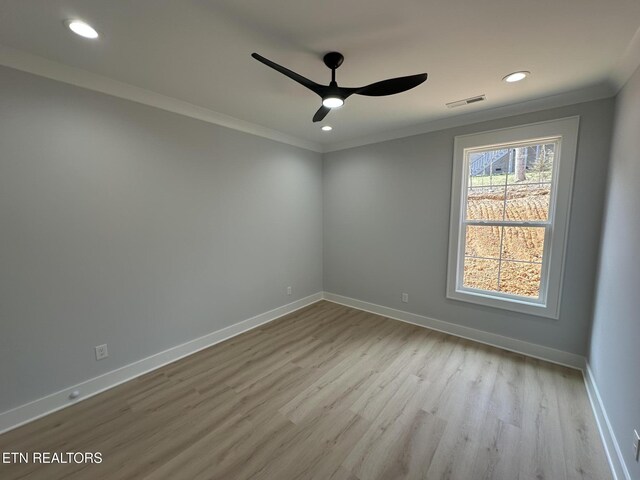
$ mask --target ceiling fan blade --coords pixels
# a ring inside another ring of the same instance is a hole
[[[304,77],[303,76],[269,60],[256,53],[252,53],[251,56],[255,59],[268,66],[283,74],[311,90],[319,95],[322,95],[321,92],[324,87]]]
[[[318,122],[323,120],[330,111],[331,109],[327,107],[323,106],[321,106],[314,115],[313,118],[313,122]]]
[[[359,89],[355,93],[360,95],[373,96],[383,96],[397,94],[413,88],[427,80],[428,75],[424,73],[410,76],[401,77],[385,80],[368,85]]]

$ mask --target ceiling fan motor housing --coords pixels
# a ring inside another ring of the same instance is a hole
[[[331,69],[334,70],[341,66],[344,60],[344,56],[338,52],[330,52],[323,56],[323,60],[326,66]]]

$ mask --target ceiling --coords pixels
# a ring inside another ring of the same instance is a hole
[[[107,77],[320,145],[329,145],[364,137],[370,137],[453,116],[584,89],[606,96],[613,94],[640,59],[629,52],[639,42],[640,0],[401,0],[323,0],[139,0],[133,1],[75,0],[0,0],[0,44],[15,50]],[[320,104],[319,96],[249,57],[254,51],[319,83],[329,83],[330,73],[321,60],[324,53],[337,49],[346,57],[336,76],[341,86],[360,86],[391,77],[429,72],[429,81],[410,91],[387,98],[352,96],[342,108],[331,112],[324,122],[335,127],[332,132],[322,132],[310,119]],[[63,19],[78,17],[92,24],[102,36],[94,41],[78,38],[63,27]],[[488,101],[456,109],[447,109],[445,103],[485,93]],[[516,70],[530,70],[533,74],[521,83],[505,84],[501,77]]]

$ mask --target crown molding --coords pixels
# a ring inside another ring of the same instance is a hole
[[[337,143],[326,145],[323,151],[327,153],[362,146],[421,134],[493,120],[553,108],[611,97],[616,93],[607,82],[573,91],[523,102],[506,105],[490,109],[480,110],[465,114],[437,119],[420,124],[389,132],[383,132]]]
[[[81,69],[69,66],[18,50],[0,44],[0,65],[48,78],[91,90],[147,105],[207,122],[316,152],[323,152],[321,144],[294,137],[272,129],[227,115],[174,98]]]
[[[0,45],[0,65],[12,68],[58,81],[154,107],[207,122],[258,136],[319,153],[327,153],[431,132],[486,121],[552,108],[610,97],[618,92],[638,67],[640,56],[640,30],[639,28],[607,82],[577,90],[523,102],[472,112],[451,117],[438,118],[427,122],[392,131],[386,131],[330,144],[322,144],[292,136],[276,130],[246,121],[187,102],[84,70],[47,59],[5,46]]]
[[[640,66],[640,27],[636,32],[626,49],[618,61],[611,75],[611,82],[617,94],[627,82],[633,74]]]

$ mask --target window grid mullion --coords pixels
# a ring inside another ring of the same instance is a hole
[[[504,227],[501,227],[500,243],[498,273],[497,284],[497,288],[499,292],[500,290],[501,279],[502,255],[503,246],[504,234]]]
[[[503,254],[504,232],[504,225],[500,227],[500,236],[499,257],[498,272],[497,285],[497,289],[499,292],[501,288],[502,258]],[[508,175],[506,175],[504,185],[503,207],[502,214],[502,221],[505,222],[506,220],[506,213],[508,185]],[[513,156],[517,155],[514,151]]]
[[[474,220],[463,220],[462,223],[465,226],[485,226],[489,227],[493,226],[502,227],[541,227],[545,228],[551,226],[551,222],[528,221],[490,220],[492,221]]]
[[[552,181],[544,181],[546,182],[541,182],[523,183],[519,185],[511,185],[514,186],[526,186],[547,185],[552,185]],[[469,190],[473,189],[490,188],[493,186],[491,185],[470,185],[466,188]]]
[[[542,262],[530,261],[526,260],[508,259],[504,259],[504,262],[509,262],[529,264],[541,265],[544,263]],[[466,255],[465,253],[464,257],[466,258],[482,260],[498,261],[501,259],[495,258],[487,257],[472,255]]]

